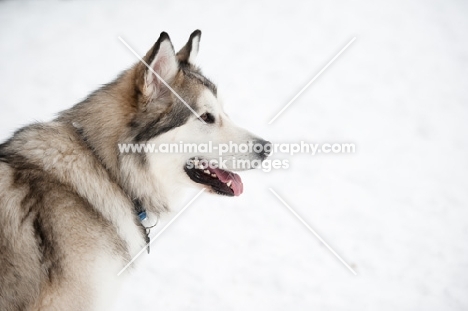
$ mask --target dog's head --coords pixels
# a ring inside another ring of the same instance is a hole
[[[166,182],[176,181],[203,187],[215,193],[229,196],[240,195],[244,189],[240,176],[232,171],[254,168],[259,165],[269,154],[268,142],[235,125],[224,111],[216,85],[202,74],[199,68],[194,65],[199,47],[201,32],[198,30],[193,32],[185,46],[176,54],[168,35],[163,32],[155,44],[144,57],[142,62],[136,66],[135,77],[137,92],[137,111],[131,123],[133,141],[138,144],[144,143],[155,150],[144,155],[154,176]]]

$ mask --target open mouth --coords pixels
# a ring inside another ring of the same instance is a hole
[[[184,168],[185,171],[192,181],[202,184],[211,188],[217,194],[229,196],[239,196],[243,191],[243,184],[239,175],[229,171],[218,168],[210,167],[207,160],[201,159],[196,157],[190,159],[187,163]]]

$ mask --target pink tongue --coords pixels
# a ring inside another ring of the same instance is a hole
[[[218,168],[215,168],[211,169],[218,177],[223,183],[226,183],[230,181],[228,180],[232,180],[232,183],[231,188],[233,189],[234,193],[235,196],[239,196],[243,191],[243,184],[239,175],[232,172],[229,172]]]

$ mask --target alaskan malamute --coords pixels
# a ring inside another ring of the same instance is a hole
[[[168,35],[163,32],[155,44],[139,62],[121,74],[117,79],[94,92],[84,101],[63,112],[52,122],[32,124],[17,131],[12,138],[0,146],[0,311],[25,310],[106,310],[113,299],[118,281],[117,273],[146,245],[147,235],[139,216],[143,213],[156,216],[169,211],[183,184],[206,188],[210,192],[229,196],[240,195],[243,190],[242,182],[231,166],[224,169],[199,165],[204,161],[212,159],[214,154],[195,151],[175,154],[128,152],[119,151],[120,144],[201,143],[211,141],[214,145],[229,142],[253,142],[266,146],[267,142],[236,126],[224,112],[214,83],[204,76],[194,64],[202,32],[198,30],[192,33],[186,45],[176,55]],[[260,152],[229,152],[225,157],[263,161],[268,155],[266,149]]]

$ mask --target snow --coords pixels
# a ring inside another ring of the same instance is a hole
[[[155,42],[161,31],[168,31],[176,48],[183,45],[192,31],[198,28],[203,31],[198,60],[205,73],[217,82],[224,95],[227,111],[237,123],[274,142],[353,142],[358,147],[355,154],[279,157],[291,159],[291,169],[266,173],[255,171],[243,173],[245,193],[238,198],[224,198],[203,194],[153,243],[150,255],[143,255],[117,297],[114,310],[468,310],[468,139],[468,82],[467,3],[462,1],[277,1],[185,2],[177,1],[107,1],[0,1],[0,139],[7,139],[16,128],[36,120],[50,120],[60,110],[67,109],[137,60],[117,38],[122,36],[141,56]],[[358,272],[355,277],[270,193],[270,186]],[[355,35],[357,40],[270,126],[267,122]]]

